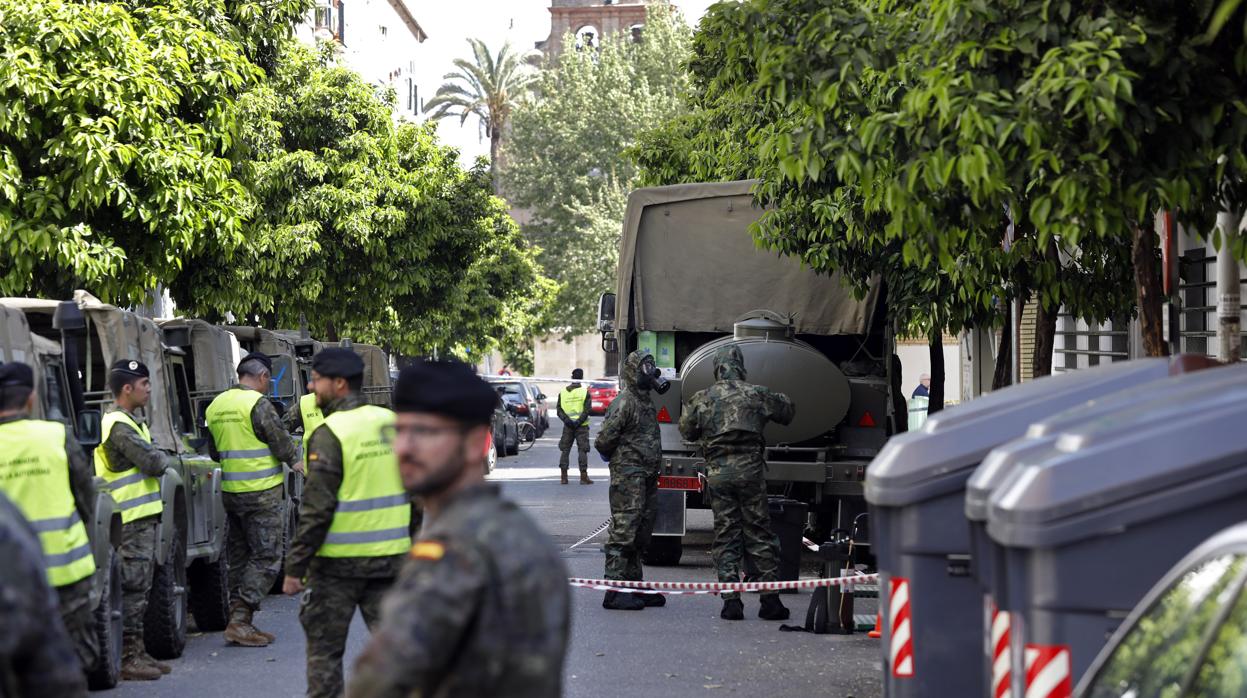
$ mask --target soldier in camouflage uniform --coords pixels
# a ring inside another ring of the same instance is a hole
[[[602,458],[609,462],[610,476],[609,498],[612,518],[606,545],[605,579],[639,581],[643,579],[642,556],[650,540],[657,511],[657,484],[661,461],[661,443],[656,411],[649,391],[657,386],[658,375],[653,358],[646,350],[636,350],[628,356],[621,369],[619,394],[609,408],[594,446]],[[647,606],[663,606],[666,600],[662,595],[607,591],[603,603],[604,608],[615,610],[640,610]]]
[[[384,440],[387,427],[383,420],[394,418],[389,410],[367,404],[360,393],[364,367],[362,359],[349,349],[329,348],[317,354],[312,363],[314,392],[327,420],[310,437],[306,458],[309,466],[298,528],[287,557],[283,592],[292,595],[305,590],[298,614],[307,639],[307,696],[315,698],[335,698],[343,694],[343,660],[350,623],[358,607],[370,631],[379,623],[382,597],[393,584],[410,546],[411,529],[420,521],[399,480],[397,461],[388,446],[380,457],[362,455],[349,462],[341,434],[346,434],[350,423],[368,423]],[[369,529],[344,533],[346,517],[334,521],[342,512],[350,516],[385,510],[392,516],[401,505],[410,511],[401,517],[402,531]],[[339,501],[349,476],[357,483],[363,477],[381,485],[392,481],[394,492],[367,493],[364,500],[377,503],[373,508],[360,501]],[[362,542],[351,548],[331,541],[332,536],[355,535],[357,540],[377,541],[379,546],[400,538],[396,551],[370,549]],[[383,466],[390,469],[389,474],[376,471]]]
[[[348,694],[354,698],[405,698],[409,696],[501,696],[547,698],[561,695],[564,659],[568,640],[570,599],[566,571],[558,551],[523,509],[502,498],[496,486],[485,483],[485,451],[496,395],[467,365],[449,362],[427,362],[405,368],[395,387],[396,428],[394,444],[405,489],[423,498],[430,518],[411,551],[396,585],[383,601],[381,625],[358,661]]]
[[[787,396],[747,382],[742,353],[735,344],[717,349],[713,359],[716,382],[710,387],[695,394],[684,408],[679,423],[680,432],[686,440],[700,443],[707,466],[708,493],[714,516],[715,536],[711,550],[720,582],[741,582],[742,557],[747,556],[757,571],[759,581],[775,581],[778,573],[778,539],[771,530],[765,480],[765,442],[763,431],[769,421],[789,424],[795,415],[794,405]],[[761,595],[760,617],[769,620],[784,620],[790,615],[775,593]],[[725,602],[720,617],[730,620],[743,620],[743,605],[737,593],[728,592],[721,595]]]
[[[84,668],[94,667],[100,654],[90,605],[91,577],[55,588],[59,599],[62,619]],[[30,418],[30,411],[33,405],[34,387],[33,370],[24,364],[13,362],[0,366],[0,426]],[[84,522],[94,521],[97,492],[94,482],[94,467],[71,430],[67,429],[63,448],[69,465],[69,484],[78,516]],[[5,437],[0,434],[0,453],[6,450]],[[5,489],[0,481],[0,493]]]
[[[124,680],[153,680],[171,672],[170,666],[151,657],[145,650],[143,624],[156,566],[156,541],[159,518],[158,514],[145,515],[125,523],[120,551],[122,560],[124,622],[123,627],[123,661],[121,675]],[[102,467],[119,474],[135,468],[145,477],[160,478],[168,468],[177,464],[176,456],[165,455],[124,420],[114,425],[95,453],[97,474]],[[115,401],[109,412],[123,411],[130,422],[145,429],[147,423],[137,414],[149,404],[152,389],[148,367],[137,361],[122,359],[113,364],[110,373],[110,385]]]
[[[76,652],[59,617],[57,600],[48,584],[41,546],[37,535],[5,495],[0,492],[0,560],[5,561],[0,570],[0,629],[0,696],[53,696],[69,698],[85,698],[87,690],[86,680]]]
[[[225,491],[223,499],[229,521],[227,548],[229,562],[230,622],[225,631],[225,639],[233,644],[255,647],[267,646],[275,640],[274,636],[255,627],[251,621],[280,574],[286,517],[284,480],[280,477],[273,477],[274,484],[258,491]],[[238,384],[218,396],[208,408],[209,448],[212,459],[222,463],[220,444],[227,438],[226,429],[238,429],[240,417],[230,409],[216,410],[241,391],[254,391],[263,396],[255,401],[241,426],[249,436],[267,447],[272,463],[280,469],[281,462],[300,472],[304,469],[297,443],[287,432],[275,407],[266,397],[270,390],[272,360],[266,355],[254,351],[244,357],[237,368]],[[232,477],[227,466],[225,479]]]

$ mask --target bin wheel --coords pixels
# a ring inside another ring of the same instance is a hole
[[[174,659],[180,657],[185,647],[187,635],[187,580],[185,527],[179,524],[174,531],[171,553],[166,564],[157,566],[148,599],[148,605],[144,619],[144,644],[147,652],[157,659]]]
[[[123,628],[122,591],[122,573],[119,553],[114,549],[110,549],[108,554],[106,583],[102,590],[98,605],[93,612],[93,624],[100,651],[97,663],[87,674],[89,688],[93,690],[112,689],[119,682],[122,656]]]
[[[659,566],[678,566],[682,555],[682,536],[653,536],[642,557],[644,564]]]

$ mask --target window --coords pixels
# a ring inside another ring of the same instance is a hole
[[[277,398],[288,408],[294,404],[296,392],[295,383],[299,375],[290,356],[280,355],[272,357],[272,364],[270,396]]]
[[[345,45],[345,4],[344,0],[338,0],[337,5],[337,39],[341,44]]]
[[[1143,696],[1166,698],[1184,696],[1183,685],[1192,665],[1200,657],[1208,630],[1221,608],[1239,592],[1245,567],[1243,555],[1226,555],[1202,562],[1178,579],[1137,622],[1122,639],[1092,682],[1087,698],[1117,698],[1121,696]],[[1191,695],[1206,695],[1203,691]]]
[[[178,361],[172,364],[174,379],[175,399],[173,404],[176,409],[175,418],[175,425],[178,429],[178,433],[185,435],[195,434],[195,425],[188,381],[184,363]]]
[[[60,364],[50,362],[45,364],[45,387],[44,404],[46,419],[53,421],[58,421],[68,425],[72,422],[69,417],[71,411],[67,396],[67,391],[63,381]]]

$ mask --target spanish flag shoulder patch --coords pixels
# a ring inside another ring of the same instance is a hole
[[[421,541],[414,544],[409,552],[412,559],[433,560],[440,560],[444,555],[445,549],[442,543],[434,541]]]

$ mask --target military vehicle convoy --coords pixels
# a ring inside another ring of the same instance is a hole
[[[145,643],[150,654],[163,660],[180,656],[185,646],[189,613],[200,631],[220,631],[228,624],[227,519],[223,505],[221,469],[207,455],[206,408],[216,396],[236,383],[236,365],[247,351],[261,351],[273,358],[273,383],[270,398],[281,410],[292,408],[306,391],[312,358],[325,344],[291,333],[244,326],[218,326],[201,320],[178,318],[157,323],[78,291],[71,302],[26,298],[0,298],[0,361],[20,361],[33,366],[36,377],[36,417],[70,425],[88,453],[100,443],[102,411],[113,402],[107,386],[109,366],[120,358],[137,358],[149,367],[154,390],[145,416],[155,445],[178,461],[161,479],[164,508],[158,530],[157,569],[145,620]],[[111,688],[119,681],[122,643],[121,515],[102,478],[95,479],[99,490],[96,519],[88,526],[97,566],[91,596],[103,658],[87,672],[93,689]],[[388,356],[377,346],[353,345],[371,371],[365,382],[370,402],[389,402]],[[290,470],[286,478],[287,547],[295,529],[303,476]]]
[[[790,425],[771,424],[765,433],[768,491],[807,503],[812,527],[823,537],[835,529],[851,530],[859,514],[866,511],[862,488],[867,465],[891,434],[905,427],[904,403],[896,404],[899,376],[893,371],[893,338],[886,313],[883,289],[876,287],[858,300],[836,275],[817,274],[794,259],[756,248],[748,227],[764,213],[752,204],[751,181],[641,188],[630,195],[622,232],[616,292],[602,295],[598,320],[605,352],[618,351],[621,359],[637,348],[648,348],[672,385],[667,394],[652,394],[658,409],[663,453],[658,522],[646,561],[652,564],[678,564],[681,554],[687,507],[704,508],[704,464],[695,444],[684,442],[677,428],[683,403],[713,382],[712,359],[717,348],[735,343],[743,353],[749,380],[787,394],[796,403],[796,417]]]

